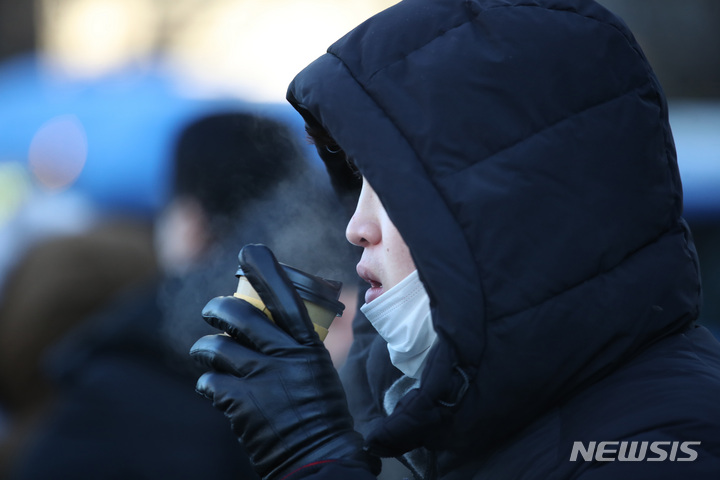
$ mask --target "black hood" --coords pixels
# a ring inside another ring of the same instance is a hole
[[[476,448],[517,431],[549,408],[606,374],[653,342],[690,324],[699,315],[700,285],[696,254],[682,214],[682,191],[664,94],[642,51],[624,23],[593,1],[507,0],[406,0],[371,18],[331,46],[328,51],[299,74],[289,87],[288,99],[311,125],[326,130],[369,181],[408,245],[431,300],[434,325],[440,337],[424,373],[421,388],[408,394],[375,434],[393,454],[421,445],[435,447],[473,436]]]

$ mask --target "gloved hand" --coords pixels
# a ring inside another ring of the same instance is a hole
[[[198,340],[191,349],[190,355],[212,370],[201,376],[197,383],[196,390],[213,401],[214,406],[223,411],[230,420],[233,431],[243,443],[258,474],[266,479],[278,479],[304,466],[317,462],[335,460],[365,467],[377,474],[380,460],[363,452],[363,438],[354,429],[343,389],[328,352],[317,335],[300,298],[270,250],[261,245],[247,245],[239,254],[241,268],[272,314],[274,324],[259,310],[243,300],[233,297],[219,297],[210,301],[203,310],[203,317],[211,325],[224,331],[229,335],[209,335]]]

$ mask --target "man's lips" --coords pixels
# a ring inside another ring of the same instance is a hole
[[[384,289],[381,287],[383,286],[375,287],[372,286],[366,290],[365,297],[365,303],[368,304],[380,296],[384,293]]]
[[[383,285],[372,272],[361,263],[358,263],[356,270],[360,278],[367,282],[370,286],[365,294],[365,302],[366,304],[371,302],[378,297],[384,292]]]

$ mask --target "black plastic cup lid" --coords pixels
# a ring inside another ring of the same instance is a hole
[[[342,315],[345,305],[339,299],[342,287],[342,282],[327,279],[304,272],[298,269],[285,264],[280,263],[286,274],[300,296],[303,300],[311,302],[327,310],[334,312],[336,316]],[[236,276],[239,277],[245,275],[240,266],[236,272]]]

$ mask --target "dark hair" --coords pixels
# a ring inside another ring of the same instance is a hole
[[[297,144],[288,128],[278,121],[248,113],[233,112],[213,114],[192,122],[181,131],[174,152],[173,196],[187,196],[197,200],[209,218],[237,216],[246,200],[261,198],[285,179],[291,178],[303,169],[304,165]]]
[[[332,183],[343,204],[352,211],[357,200],[357,195],[362,184],[361,174],[354,162],[337,143],[324,128],[313,122],[307,122],[305,128],[309,142],[315,145],[318,154],[324,162]]]
[[[305,128],[309,142],[319,148],[324,148],[330,152],[335,153],[341,149],[334,139],[328,134],[326,130],[319,126],[306,123]]]

